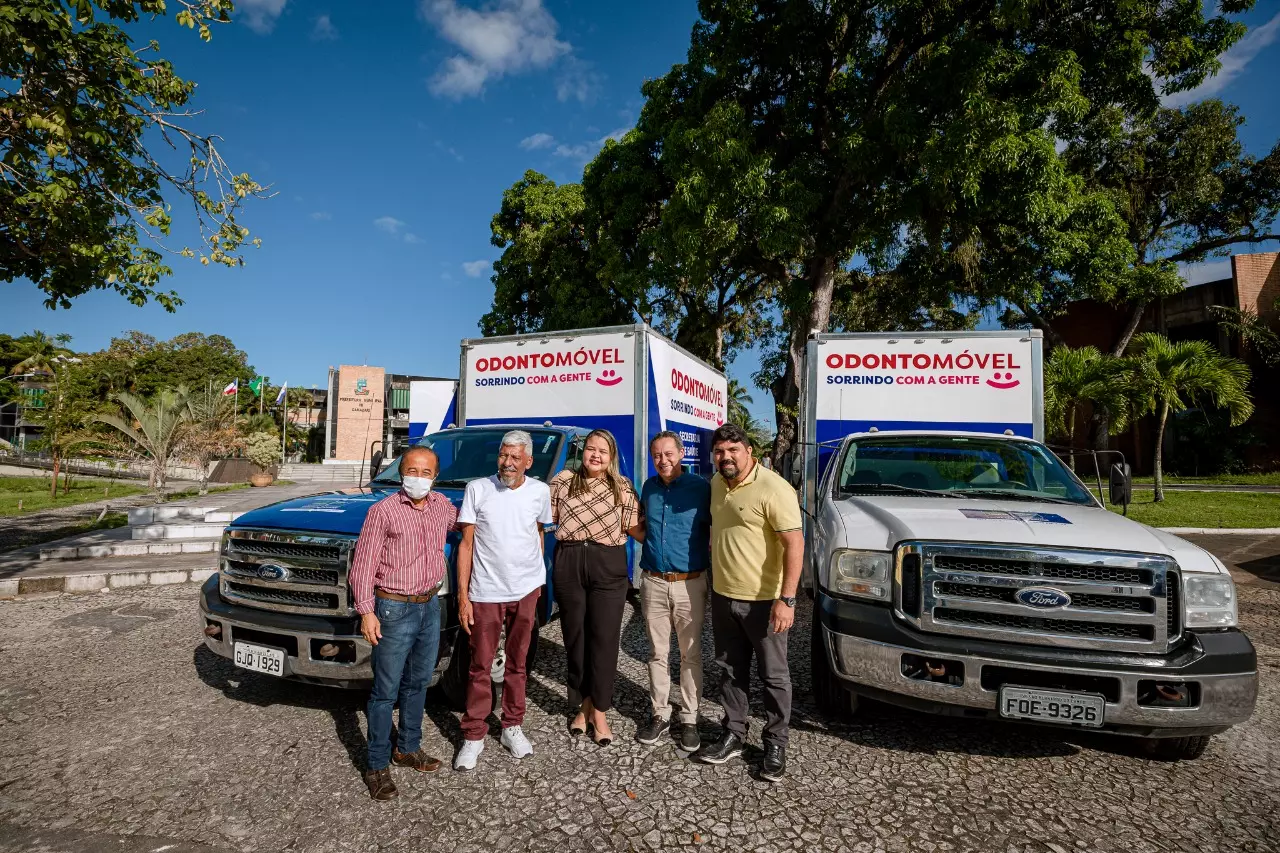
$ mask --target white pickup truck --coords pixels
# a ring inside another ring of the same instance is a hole
[[[801,434],[803,458],[796,467],[807,517],[807,580],[814,594],[813,655],[815,693],[827,713],[851,712],[861,696],[938,713],[1092,729],[1146,738],[1154,755],[1175,760],[1199,757],[1212,735],[1250,718],[1257,698],[1257,671],[1254,647],[1237,626],[1235,588],[1225,566],[1211,554],[1186,541],[1108,511],[1068,467],[1043,444],[1042,343],[1039,333],[1012,332],[816,335],[809,343]]]

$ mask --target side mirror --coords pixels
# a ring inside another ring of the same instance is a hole
[[[1131,469],[1128,464],[1114,463],[1111,467],[1109,473],[1109,501],[1114,505],[1127,506],[1132,500],[1132,486]]]
[[[384,459],[383,450],[379,449],[373,452],[370,461],[370,466],[369,480],[375,479],[380,472],[381,465]]]

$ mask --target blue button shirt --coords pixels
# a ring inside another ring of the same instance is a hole
[[[709,481],[695,474],[683,473],[669,484],[664,484],[659,476],[650,477],[643,485],[640,501],[646,524],[646,530],[641,559],[641,569],[666,573],[685,573],[705,571],[710,565],[710,503],[711,487]]]

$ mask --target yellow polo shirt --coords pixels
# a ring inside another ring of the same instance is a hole
[[[744,481],[731,490],[718,472],[711,482],[711,539],[713,588],[716,593],[735,599],[760,601],[775,599],[781,594],[784,550],[777,533],[801,529],[802,521],[796,491],[785,479],[757,462]]]

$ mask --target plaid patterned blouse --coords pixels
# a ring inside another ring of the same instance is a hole
[[[638,499],[630,482],[625,480],[621,481],[622,499],[620,505],[615,505],[613,495],[605,477],[590,478],[588,491],[573,497],[569,494],[574,471],[564,470],[553,477],[550,482],[552,508],[558,527],[555,534],[557,540],[581,541],[588,540],[604,545],[626,545],[628,529],[635,526],[638,520]]]

